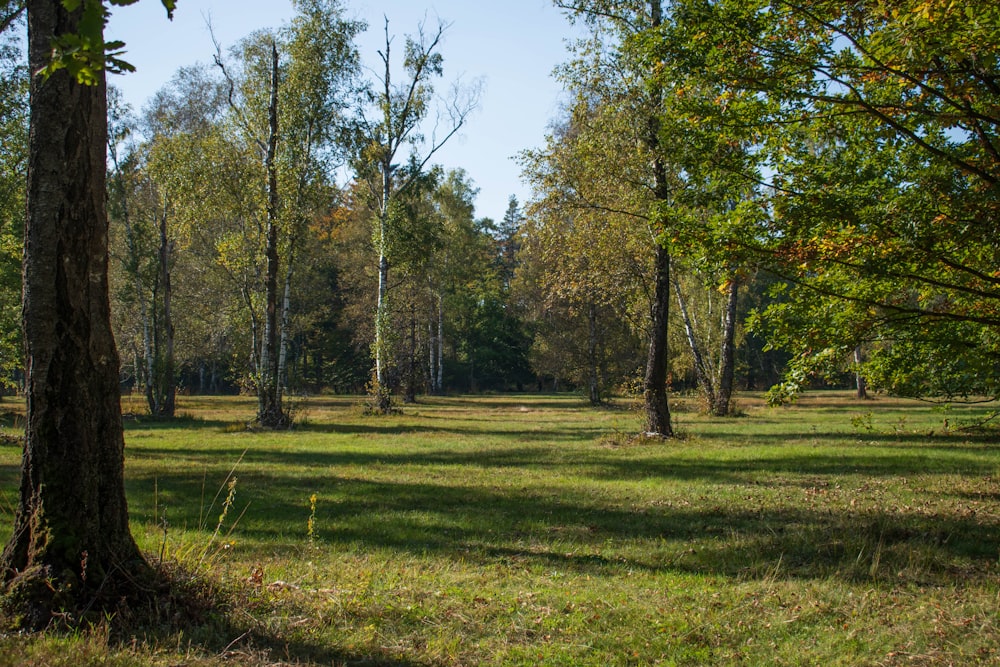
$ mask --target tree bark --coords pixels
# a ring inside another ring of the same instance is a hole
[[[672,437],[673,433],[667,399],[667,371],[668,365],[667,340],[670,290],[669,292],[670,261],[669,252],[659,245],[656,250],[656,260],[654,297],[651,309],[651,321],[647,363],[644,381],[644,400],[646,416],[646,434],[662,437]]]
[[[730,415],[735,371],[735,336],[739,288],[738,282],[734,279],[730,279],[727,288],[727,304],[722,336],[719,366],[719,374],[716,384],[717,390],[715,400],[711,407],[713,416],[726,416]]]
[[[705,360],[695,332],[693,323],[677,279],[673,276],[672,281],[685,330],[686,337],[694,359],[694,367],[696,378],[701,388],[710,411],[716,403],[716,392],[715,383],[708,365]]]
[[[434,383],[435,389],[435,393],[439,395],[443,394],[444,362],[443,364],[444,348],[444,315],[443,296],[439,293],[437,297],[437,334],[436,338],[437,346],[437,361],[436,378]]]
[[[860,366],[863,361],[863,356],[861,346],[859,345],[855,347],[853,354],[856,367],[855,371],[856,391],[856,397],[860,400],[868,400],[867,383],[860,371]]]
[[[600,366],[600,361],[598,357],[598,338],[597,315],[597,306],[592,300],[588,306],[588,372],[589,400],[591,404],[596,406],[601,404],[601,392],[599,372]]]
[[[269,130],[265,162],[267,178],[267,219],[265,297],[265,318],[258,383],[259,401],[258,423],[265,428],[289,428],[290,420],[284,410],[279,389],[278,354],[279,325],[278,312],[278,281],[279,267],[278,234],[279,197],[278,184],[277,149],[279,136],[278,113],[279,62],[276,44],[271,43],[272,56],[269,113]]]
[[[664,438],[673,437],[667,396],[668,342],[668,326],[670,295],[670,253],[662,244],[656,243],[656,251],[653,302],[651,306],[650,338],[644,382],[644,399],[646,415],[646,433]],[[652,154],[653,196],[660,203],[665,203],[671,198],[665,164],[660,154],[659,130],[660,126],[658,112],[662,102],[662,91],[656,83],[649,95],[650,105],[647,132],[647,147]],[[650,12],[652,28],[660,27],[662,19],[661,0],[650,0]]]
[[[416,329],[417,325],[416,316],[416,305],[415,301],[411,300],[410,305],[410,315],[408,345],[408,364],[404,398],[404,403],[411,404],[416,403],[417,387],[417,344]]]
[[[58,609],[74,612],[87,605],[99,610],[106,601],[110,606],[134,587],[135,578],[150,571],[130,534],[124,486],[124,445],[119,394],[119,358],[111,330],[108,290],[108,224],[105,200],[107,133],[106,88],[102,71],[96,86],[79,85],[63,69],[46,78],[32,78],[27,220],[23,276],[23,320],[27,366],[27,423],[19,497],[13,532],[0,560],[0,571],[10,600],[26,628],[43,629]],[[59,0],[27,0],[29,67],[35,73],[48,64],[54,37],[77,30],[82,10],[67,12]]]
[[[174,327],[172,317],[172,291],[170,279],[170,244],[167,233],[168,214],[166,204],[161,214],[159,224],[160,246],[159,251],[160,279],[163,296],[163,324],[164,346],[162,364],[159,368],[159,376],[156,381],[158,397],[158,416],[172,418],[175,414],[176,389],[174,349]]]

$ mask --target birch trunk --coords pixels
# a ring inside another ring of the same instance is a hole
[[[709,410],[713,410],[716,403],[716,389],[712,374],[705,359],[696,335],[693,322],[688,310],[687,305],[680,288],[679,281],[674,277],[672,282],[685,329],[685,333],[694,361],[694,367],[696,378],[703,393]]]
[[[270,98],[268,113],[268,123],[269,129],[265,161],[267,177],[267,218],[265,300],[265,319],[261,350],[260,377],[258,388],[259,396],[259,406],[258,423],[267,428],[286,428],[291,425],[282,405],[279,387],[278,360],[278,285],[279,263],[278,243],[279,209],[280,203],[278,187],[277,148],[279,138],[278,115],[279,63],[276,44],[272,42],[271,47],[272,52]]]

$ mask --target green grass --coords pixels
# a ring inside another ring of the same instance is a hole
[[[214,665],[219,664],[515,665],[907,665],[1000,664],[1000,449],[994,436],[963,427],[996,406],[940,408],[887,398],[860,403],[841,393],[816,393],[790,408],[766,409],[755,397],[741,396],[747,417],[715,421],[697,414],[693,398],[674,401],[679,438],[665,443],[632,439],[640,416],[624,405],[594,411],[577,398],[527,395],[427,399],[389,418],[364,417],[353,398],[315,398],[297,405],[300,426],[290,433],[246,432],[254,405],[246,399],[184,398],[176,423],[131,419],[127,425],[127,481],[133,532],[145,551],[202,571],[229,594],[225,612],[179,633],[116,641],[100,630],[69,637],[0,637],[0,664]],[[16,494],[20,449],[9,439],[0,439],[0,539],[8,538]],[[232,505],[224,511],[230,473],[236,478]],[[0,434],[16,432],[9,415]]]

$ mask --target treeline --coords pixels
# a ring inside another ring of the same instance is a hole
[[[806,385],[825,381],[922,397],[996,396],[1000,376],[998,215],[1000,198],[1000,11],[993,3],[914,0],[799,5],[738,0],[556,2],[588,30],[558,72],[569,100],[543,146],[520,156],[535,195],[523,205],[512,197],[502,221],[476,217],[476,184],[467,172],[434,167],[434,156],[478,104],[478,89],[454,87],[437,109],[445,61],[439,49],[443,28],[420,30],[397,52],[388,22],[377,66],[364,69],[354,39],[362,28],[337,0],[302,0],[288,25],[252,34],[208,63],[181,69],[141,110],[130,109],[112,92],[109,155],[113,314],[125,390],[143,392],[153,414],[172,415],[175,393],[251,392],[258,396],[261,423],[287,424],[287,393],[368,392],[378,412],[427,392],[579,389],[596,404],[618,391],[643,396],[651,434],[670,435],[666,388],[699,390],[712,414],[729,415],[735,388],[771,389],[772,400],[785,401]],[[1,130],[0,357],[4,377],[16,384],[20,360],[17,307],[26,143],[27,74],[10,36],[2,51]]]

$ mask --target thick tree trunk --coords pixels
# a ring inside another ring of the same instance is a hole
[[[650,339],[644,383],[644,399],[646,415],[646,434],[667,438],[673,436],[667,397],[668,347],[668,326],[670,295],[670,255],[667,249],[657,242],[656,251],[653,302],[651,306]],[[656,84],[649,94],[650,107],[647,131],[647,146],[652,154],[653,196],[661,205],[669,201],[670,193],[665,164],[660,153],[660,125],[658,113],[662,102],[662,92]],[[650,0],[650,12],[652,28],[660,26],[662,19],[661,0]]]
[[[12,535],[1,557],[0,572],[25,627],[44,628],[59,607],[71,612],[91,603],[98,611],[104,602],[114,603],[134,587],[135,577],[149,571],[130,533],[124,486],[124,446],[119,395],[119,360],[111,329],[107,278],[108,244],[105,198],[107,113],[103,71],[97,86],[77,85],[63,69],[47,79],[35,76],[31,85],[31,125],[28,188],[28,219],[25,237],[23,320],[27,363],[27,426],[18,506]],[[28,0],[30,71],[37,72],[49,62],[53,37],[76,30],[82,11],[67,12],[59,0]]]

